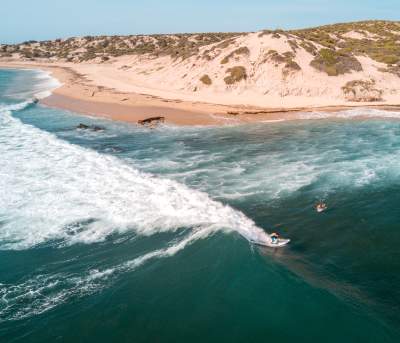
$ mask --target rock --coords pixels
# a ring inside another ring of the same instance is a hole
[[[83,130],[91,130],[97,132],[106,130],[105,129],[105,128],[100,126],[92,125],[91,126],[81,123],[75,128]]]
[[[85,124],[81,123],[77,126],[77,129],[89,129],[89,126]]]
[[[141,120],[138,121],[138,124],[143,125],[149,125],[160,124],[165,122],[165,117],[159,116],[157,117],[151,117]]]

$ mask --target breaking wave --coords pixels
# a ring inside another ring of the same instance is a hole
[[[249,240],[270,237],[241,212],[212,199],[205,193],[191,189],[175,181],[155,177],[148,173],[142,173],[116,158],[98,153],[63,141],[51,134],[24,123],[12,116],[12,111],[19,111],[33,104],[32,100],[0,107],[0,154],[2,161],[0,167],[0,250],[20,250],[48,244],[59,247],[80,243],[86,244],[103,241],[112,234],[132,231],[136,235],[149,236],[160,232],[190,229],[183,238],[170,241],[166,247],[146,253],[132,260],[107,268],[69,274],[65,272],[33,275],[14,284],[0,284],[0,321],[18,320],[43,313],[67,301],[100,291],[116,279],[120,274],[134,270],[150,260],[171,256],[197,240],[206,238],[219,229],[227,232],[236,231]]]
[[[3,190],[0,195],[0,214],[1,218],[0,249],[26,249],[36,245],[56,241],[66,244],[99,242],[107,238],[110,234],[121,233],[131,230],[140,235],[150,235],[164,231],[172,231],[184,228],[207,228],[213,230],[236,231],[251,241],[265,233],[242,213],[228,206],[213,200],[205,193],[191,189],[175,181],[157,178],[149,174],[142,173],[114,157],[102,155],[96,152],[63,141],[48,133],[26,124],[11,116],[11,110],[24,108],[30,103],[22,103],[2,108],[0,122],[0,152],[3,161],[0,166],[0,188]]]

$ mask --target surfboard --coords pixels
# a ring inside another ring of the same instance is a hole
[[[290,242],[290,239],[286,239],[280,238],[276,241],[276,243],[261,241],[252,241],[250,242],[256,245],[270,247],[282,247],[286,245]]]

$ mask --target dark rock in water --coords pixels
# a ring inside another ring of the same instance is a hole
[[[95,132],[104,131],[105,129],[105,128],[100,126],[92,125],[91,126],[81,123],[77,126],[77,129],[88,130],[97,131]]]
[[[89,126],[81,123],[77,126],[77,129],[89,129]]]
[[[39,99],[37,98],[33,98],[33,99],[32,103],[35,104],[39,103]]]
[[[152,117],[141,120],[138,121],[138,124],[143,125],[153,125],[163,123],[165,122],[165,117],[157,116],[159,117]]]

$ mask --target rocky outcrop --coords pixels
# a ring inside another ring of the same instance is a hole
[[[160,124],[165,122],[165,117],[159,116],[155,117],[151,117],[141,120],[138,121],[138,124],[143,125],[150,126]]]
[[[104,127],[93,125],[88,125],[81,123],[80,123],[76,128],[80,130],[89,130],[98,132],[99,131],[104,131],[105,129]]]

